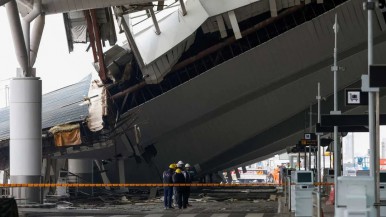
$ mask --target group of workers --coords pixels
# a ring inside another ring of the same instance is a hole
[[[194,173],[189,163],[184,164],[181,160],[176,164],[174,163],[169,165],[169,168],[163,172],[163,184],[176,184],[191,183],[193,178]],[[173,204],[173,194],[176,203],[179,209],[186,208],[189,206],[188,200],[190,195],[190,186],[164,186],[164,209],[174,209]]]
[[[273,171],[272,174],[273,175],[274,183],[278,184],[282,184],[284,180],[283,181],[284,177],[284,170],[287,168],[289,168],[289,163],[286,164],[278,165],[277,166]]]

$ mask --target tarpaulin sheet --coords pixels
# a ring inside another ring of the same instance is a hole
[[[78,145],[82,143],[81,138],[80,132],[80,128],[79,124],[65,124],[67,125],[56,126],[50,129],[50,132],[54,134],[55,145],[58,147],[67,146]]]

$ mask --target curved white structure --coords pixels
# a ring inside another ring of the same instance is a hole
[[[40,183],[42,158],[42,140],[41,135],[42,121],[42,81],[38,78],[27,77],[29,78],[13,78],[10,83],[10,167],[10,175],[11,183]],[[15,188],[13,191],[13,196],[17,198],[25,198],[29,202],[40,203],[40,188]]]
[[[130,14],[123,15],[122,24],[124,28],[131,47],[141,67],[142,72],[147,84],[153,84],[161,82],[163,78],[172,68],[177,62],[184,52],[188,50],[195,40],[196,31],[201,27],[204,33],[208,33],[220,31],[222,39],[227,36],[226,30],[233,30],[236,39],[241,38],[241,34],[237,23],[266,12],[272,10],[272,4],[267,0],[240,0],[236,1],[202,0],[185,0],[187,15],[183,16],[181,7],[175,7],[172,5],[160,12],[156,15],[159,28],[161,33],[157,35],[153,20],[149,18],[138,23],[133,23]],[[294,6],[294,2],[287,0],[282,1],[277,0],[275,4],[275,11]]]

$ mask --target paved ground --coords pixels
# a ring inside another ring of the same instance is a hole
[[[83,214],[79,213],[75,215],[74,214],[74,213],[69,214],[62,213],[64,214],[58,214],[54,215],[53,213],[49,213],[45,214],[32,214],[26,215],[24,216],[43,217],[47,217],[51,216],[60,217],[65,217],[72,216],[76,217],[80,216],[85,217],[136,217],[287,217],[290,215],[286,214],[274,214],[270,213],[266,214],[262,213],[186,213],[182,214],[176,213],[159,213],[143,215],[129,215],[125,214],[121,215],[116,215],[94,214]]]
[[[282,204],[282,198],[277,201],[258,200],[250,201],[229,200],[225,201],[191,201],[192,206],[181,210],[177,209],[165,210],[163,208],[162,201],[138,203],[118,204],[100,205],[102,204],[75,206],[68,206],[68,204],[59,204],[57,208],[19,208],[19,212],[21,216],[31,217],[66,216],[86,216],[91,217],[95,216],[102,217],[123,217],[127,216],[134,217],[290,217],[294,216],[294,213],[285,212],[285,207],[278,204]],[[333,208],[329,206],[324,208],[324,217],[333,217]]]
[[[91,217],[95,216],[104,217],[123,217],[127,216],[134,217],[292,217],[295,213],[290,213],[285,205],[284,198],[279,196],[275,193],[271,193],[255,194],[251,192],[240,193],[226,192],[220,195],[217,191],[215,194],[199,194],[193,195],[190,201],[191,206],[186,209],[179,210],[179,209],[164,210],[162,198],[158,197],[151,200],[147,200],[142,197],[130,197],[113,195],[109,195],[75,200],[57,201],[55,208],[19,208],[20,216],[30,217],[67,216],[86,216]],[[333,206],[323,206],[324,217],[333,217]]]
[[[123,200],[106,202],[106,198],[101,202],[95,199],[94,203],[85,204],[77,203],[58,203],[57,208],[19,208],[19,212],[21,216],[37,217],[44,216],[112,216],[121,217],[125,216],[152,217],[245,217],[272,217],[289,216],[278,214],[278,201],[262,200],[241,200],[229,199],[221,201],[217,201],[210,198],[202,198],[189,202],[193,205],[185,209],[172,209],[164,210],[163,206],[163,202],[159,199],[141,202],[134,202]]]

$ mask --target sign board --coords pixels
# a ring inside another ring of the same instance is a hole
[[[315,140],[316,138],[316,134],[314,133],[304,133],[304,135],[303,139],[308,140]]]
[[[369,84],[370,88],[375,87],[386,87],[386,65],[370,65],[369,82]]]
[[[317,141],[315,140],[311,140],[311,139],[309,140],[305,139],[301,139],[300,142],[301,145],[304,146],[315,146],[317,145]]]
[[[345,99],[346,105],[368,105],[368,93],[366,92],[362,92],[360,88],[356,89],[351,89],[345,89],[345,95],[346,101]]]
[[[338,132],[369,132],[369,130],[367,126],[339,126],[338,128]],[[321,126],[321,125],[317,123],[316,126],[316,132],[319,133],[323,133],[334,132],[334,127],[332,126]]]
[[[299,143],[298,145],[297,143],[295,147],[288,148],[287,152],[290,153],[308,152],[310,151],[310,148],[312,152],[316,152],[317,151],[317,147],[315,146],[303,146]]]
[[[366,114],[359,114],[357,115],[321,115],[321,127],[332,126],[330,127],[336,126],[340,127],[347,126],[368,126],[368,115]],[[386,114],[380,114],[380,125],[386,125]],[[353,132],[351,131],[346,131],[349,132]]]

